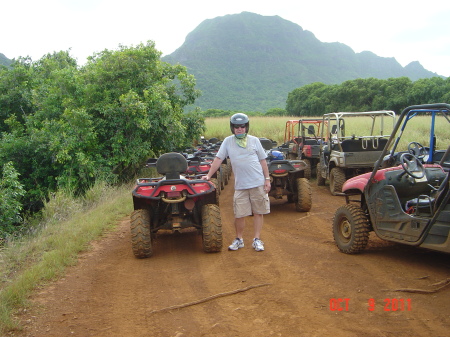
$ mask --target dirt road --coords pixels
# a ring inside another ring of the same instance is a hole
[[[313,207],[309,213],[297,213],[293,204],[272,200],[271,214],[266,216],[262,239],[266,247],[265,252],[255,252],[251,247],[252,230],[251,218],[247,219],[246,247],[237,251],[226,251],[234,236],[231,201],[233,190],[231,180],[221,194],[221,212],[225,247],[221,253],[207,254],[202,251],[201,236],[194,232],[158,236],[154,248],[154,256],[148,259],[135,259],[131,250],[128,218],[124,219],[113,232],[94,244],[92,250],[80,256],[79,264],[69,269],[66,277],[35,294],[32,299],[37,306],[20,315],[25,327],[23,332],[15,332],[13,336],[97,336],[175,336],[435,336],[450,336],[450,287],[431,294],[400,292],[394,290],[405,288],[432,290],[438,287],[437,283],[450,277],[449,255],[383,242],[371,234],[368,249],[361,255],[346,255],[338,252],[332,238],[331,223],[335,209],[344,202],[344,198],[331,196],[328,187],[318,187],[313,180]],[[183,308],[168,310],[164,308],[183,304],[192,304]]]

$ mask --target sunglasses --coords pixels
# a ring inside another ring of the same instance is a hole
[[[245,128],[245,124],[235,124],[232,126],[236,129],[241,128]]]

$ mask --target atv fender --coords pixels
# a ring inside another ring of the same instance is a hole
[[[363,192],[371,176],[372,172],[367,172],[369,173],[362,174],[358,176],[348,179],[344,184],[342,188],[342,192],[346,193],[344,192],[351,190],[358,190]],[[378,170],[373,178],[373,182],[377,182],[382,181],[386,179],[385,174],[389,171],[402,170],[400,164],[399,166],[382,169]]]

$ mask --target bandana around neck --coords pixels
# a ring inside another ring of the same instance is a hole
[[[245,132],[244,134],[236,135],[235,136],[236,143],[239,147],[246,148],[247,142],[247,135]]]

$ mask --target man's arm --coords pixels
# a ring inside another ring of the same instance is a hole
[[[266,179],[271,177],[270,176],[269,171],[266,159],[261,159],[260,162],[263,172],[265,178],[264,187],[265,191],[268,192],[270,191],[271,187],[270,179]]]
[[[261,159],[260,161],[263,172],[265,178],[270,177],[269,171],[266,159]]]
[[[215,157],[207,174],[207,175],[202,177],[202,179],[209,180],[211,179],[211,176],[213,176],[215,172],[219,169],[221,164],[222,164],[223,160],[218,157]]]

